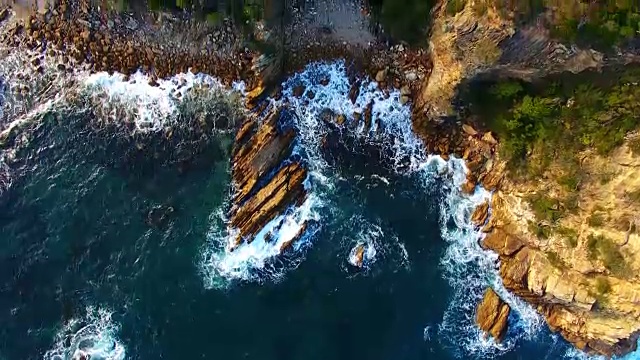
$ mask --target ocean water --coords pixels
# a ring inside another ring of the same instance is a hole
[[[119,75],[45,72],[43,78],[30,78],[30,94],[17,98],[12,91],[20,81],[16,76],[19,58],[3,64],[2,122],[11,124],[3,134],[0,206],[0,359],[74,359],[85,353],[92,359],[428,359],[549,359],[585,357],[547,330],[542,320],[531,308],[504,290],[496,273],[496,257],[477,246],[480,235],[468,222],[472,210],[492,195],[480,187],[471,197],[458,191],[467,171],[462,160],[431,157],[411,131],[409,106],[400,105],[398,92],[384,93],[366,78],[355,105],[347,97],[349,87],[344,62],[310,64],[304,71],[286,80],[282,100],[267,99],[269,106],[286,108],[280,122],[299,131],[293,156],[304,161],[310,172],[305,184],[310,196],[301,206],[291,208],[265,227],[252,243],[227,253],[226,245],[233,231],[224,224],[231,189],[229,167],[233,123],[241,111],[242,83],[227,91],[208,75],[181,74],[153,89],[140,73],[127,82]],[[475,307],[487,285],[493,285],[513,307],[507,339],[501,345],[483,337],[473,322]],[[274,245],[263,240],[268,231],[276,236],[276,244],[295,234],[305,221],[308,229],[291,250],[279,256]],[[375,98],[371,130],[355,122],[353,114]],[[347,116],[347,123],[339,128],[321,120],[328,109]],[[364,268],[353,267],[350,259],[357,244],[366,247]],[[292,87],[301,83],[316,93],[314,99],[292,97]],[[324,87],[319,81],[325,77],[331,81]]]

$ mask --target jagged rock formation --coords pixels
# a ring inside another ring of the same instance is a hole
[[[499,254],[500,260],[499,272],[506,288],[531,304],[546,318],[549,327],[580,349],[609,356],[625,354],[635,350],[640,336],[640,238],[633,227],[640,204],[630,195],[639,190],[640,159],[625,145],[606,157],[587,155],[582,165],[587,175],[578,191],[572,192],[578,199],[579,208],[562,217],[557,225],[541,224],[534,227],[529,226],[535,217],[529,196],[541,191],[549,196],[562,197],[562,190],[553,181],[516,183],[507,178],[493,197],[491,207],[491,218],[484,228],[488,235],[482,240],[482,246]],[[546,226],[552,228],[549,234],[541,236],[532,232],[539,226]],[[593,220],[593,213],[602,212],[602,222]],[[606,172],[610,178],[606,184],[601,180]],[[478,215],[485,210],[478,209]]]
[[[506,288],[534,306],[543,314],[551,328],[580,349],[609,356],[634,351],[640,334],[640,254],[640,237],[636,234],[637,214],[640,210],[640,161],[626,145],[605,159],[588,152],[581,156],[581,168],[588,176],[582,180],[579,189],[567,194],[554,181],[562,173],[552,167],[532,181],[515,183],[507,174],[505,163],[495,156],[496,142],[491,133],[479,134],[482,126],[469,119],[473,127],[448,120],[454,113],[456,95],[468,83],[486,78],[516,78],[528,80],[566,71],[577,73],[586,69],[629,62],[637,58],[629,54],[604,54],[590,49],[565,45],[552,39],[543,21],[533,21],[524,26],[505,15],[510,9],[495,9],[495,3],[483,0],[468,0],[463,10],[453,14],[447,11],[445,0],[434,8],[430,44],[433,67],[430,77],[424,81],[415,102],[414,128],[421,134],[430,152],[435,153],[463,155],[471,171],[462,191],[472,193],[476,182],[495,192],[490,207],[483,203],[473,215],[471,220],[487,234],[480,245],[499,254],[499,272]],[[573,195],[575,210],[553,224],[536,219],[530,197],[540,193],[556,199]],[[494,323],[480,316],[477,320],[487,332]],[[430,141],[429,132],[446,135]],[[477,5],[484,5],[481,17],[476,11]],[[455,131],[441,131],[448,126],[455,127]],[[481,308],[490,300],[486,296]]]
[[[488,288],[485,293],[482,301],[478,306],[476,312],[476,320],[482,330],[494,337],[497,341],[501,341],[504,337],[508,328],[508,318],[510,311],[510,307],[497,295],[493,289]]]
[[[282,109],[271,108],[261,121],[258,114],[251,114],[238,130],[233,151],[232,168],[233,185],[235,190],[230,211],[230,226],[238,230],[238,234],[230,246],[232,250],[244,242],[251,242],[256,234],[268,223],[291,205],[303,202],[307,195],[303,183],[307,175],[307,170],[299,160],[289,160],[296,132],[290,128],[284,128],[278,123],[282,114]],[[289,244],[284,244],[282,250]]]
[[[452,15],[447,10],[447,1],[440,1],[433,11],[433,20],[432,33],[429,39],[433,66],[430,77],[424,81],[416,105],[432,118],[438,118],[452,114],[452,100],[455,96],[458,85],[465,80],[485,76],[494,78],[499,77],[510,77],[528,79],[563,71],[579,72],[589,68],[601,66],[604,56],[597,51],[566,46],[551,38],[549,30],[538,22],[520,28],[513,19],[504,17],[488,0],[469,0],[462,11]],[[476,9],[476,5],[482,5],[484,12],[480,15]]]

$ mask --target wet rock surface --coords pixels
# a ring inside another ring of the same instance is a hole
[[[481,302],[476,309],[476,321],[481,329],[496,339],[496,341],[501,341],[504,337],[508,329],[508,319],[510,312],[510,307],[497,295],[493,289],[488,288],[485,293]]]
[[[268,223],[279,215],[291,205],[301,204],[307,196],[303,183],[307,175],[307,171],[303,163],[295,160],[285,161],[291,154],[295,133],[294,129],[282,128],[279,123],[282,113],[280,109],[270,109],[264,119],[260,120],[258,114],[251,114],[240,127],[236,135],[232,161],[232,174],[234,190],[229,216],[230,226],[238,230],[238,234],[231,245],[231,250],[245,242],[251,242],[256,234]]]

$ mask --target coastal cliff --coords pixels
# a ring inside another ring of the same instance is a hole
[[[433,121],[447,123],[447,117],[455,116],[478,128],[493,130],[499,143],[492,161],[492,177],[501,180],[485,186],[495,190],[491,203],[479,206],[471,218],[485,235],[481,242],[482,247],[499,255],[499,273],[505,288],[532,305],[544,316],[551,330],[556,331],[579,349],[608,356],[625,354],[635,350],[640,332],[640,238],[637,233],[639,157],[636,148],[639,113],[635,101],[638,75],[619,66],[633,63],[637,57],[632,49],[617,43],[616,51],[597,50],[588,45],[577,46],[554,36],[550,15],[560,10],[551,7],[527,23],[518,22],[517,9],[505,9],[488,1],[469,1],[453,13],[444,2],[434,9],[433,27],[430,39],[433,67],[430,78],[423,84],[417,104]],[[500,341],[508,323],[502,319],[507,307],[490,288],[477,310],[477,322],[482,329]],[[490,94],[467,98],[470,92]],[[609,75],[597,75],[603,70]]]

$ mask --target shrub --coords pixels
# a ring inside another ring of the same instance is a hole
[[[600,258],[602,261],[605,267],[615,275],[619,276],[623,276],[627,266],[624,258],[620,252],[617,245],[610,239],[602,235],[594,236],[595,235],[590,235],[587,242],[587,248],[590,260],[594,260]]]
[[[587,220],[588,225],[592,227],[600,227],[604,224],[605,220],[604,216],[600,213],[599,212],[595,212],[591,214]]]
[[[598,278],[597,276],[595,283],[597,293],[603,295],[609,293],[611,290],[611,286],[607,278],[603,276],[599,276]]]
[[[546,252],[547,258],[552,266],[559,269],[563,269],[566,268],[566,265],[559,256],[556,252],[548,251],[550,252]]]
[[[519,94],[524,91],[524,90],[520,82],[513,80],[515,81],[508,81],[500,82],[494,85],[490,89],[490,93],[494,96],[499,99],[513,99]]]
[[[558,201],[540,192],[533,195],[528,198],[535,216],[538,221],[547,221],[552,223],[556,221],[561,217],[561,213]]]
[[[578,234],[576,230],[569,228],[560,226],[557,230],[557,233],[562,236],[564,240],[566,245],[572,248],[573,248],[577,247],[578,241]]]

